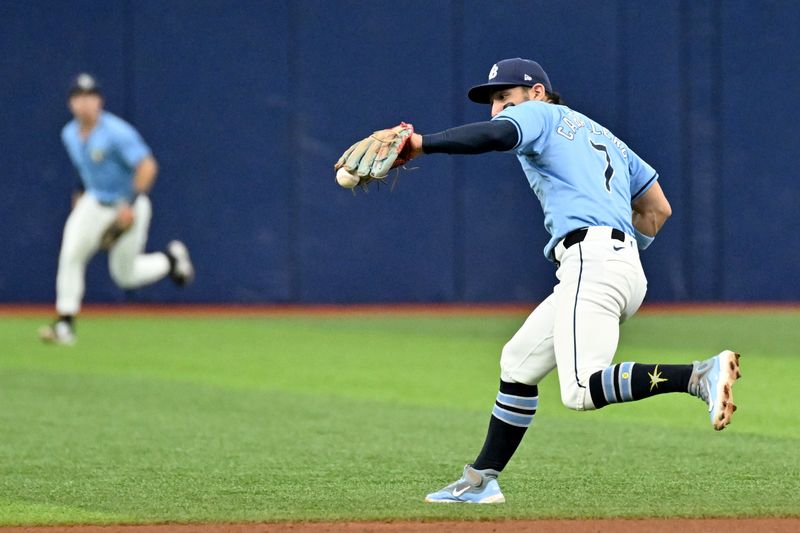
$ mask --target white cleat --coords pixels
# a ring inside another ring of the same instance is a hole
[[[497,480],[499,472],[490,469],[482,470],[477,470],[466,464],[461,478],[439,490],[426,496],[425,501],[429,503],[467,503],[488,504],[505,503],[505,498],[499,487]]]
[[[737,408],[733,401],[732,387],[735,381],[741,377],[739,362],[740,355],[730,350],[725,350],[719,354],[701,362],[694,362],[688,388],[689,393],[704,400],[708,405],[710,420],[714,429],[720,431],[729,425],[733,414]]]
[[[173,266],[170,272],[170,277],[177,285],[182,286],[188,285],[194,280],[195,272],[188,250],[184,243],[178,240],[174,240],[168,243],[166,250],[173,260]]]
[[[42,326],[38,331],[40,339],[45,343],[71,346],[75,344],[76,340],[76,336],[74,331],[70,324],[62,320],[59,320],[50,325]]]

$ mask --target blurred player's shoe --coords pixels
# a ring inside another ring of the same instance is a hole
[[[189,284],[193,281],[195,273],[194,269],[187,247],[180,241],[174,240],[168,243],[166,250],[171,259],[171,263],[172,267],[169,276],[178,286],[184,286]]]
[[[732,387],[734,383],[741,375],[739,365],[739,354],[726,350],[719,354],[702,362],[694,361],[688,388],[689,393],[704,400],[708,404],[711,423],[715,430],[722,430],[729,424],[736,407],[733,402]]]
[[[495,469],[477,470],[466,464],[461,478],[438,491],[427,495],[425,501],[431,503],[477,503],[481,504],[504,503],[505,498],[501,491],[496,478],[500,474]]]
[[[59,320],[50,325],[44,326],[39,329],[39,336],[42,341],[49,343],[72,346],[76,341],[76,336],[73,327],[67,322],[63,320]]]

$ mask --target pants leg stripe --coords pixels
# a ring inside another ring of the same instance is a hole
[[[577,385],[581,388],[587,388],[580,383],[577,368],[577,307],[581,281],[582,277],[583,262],[582,253],[582,247],[580,242],[578,245],[580,264],[579,275],[576,289],[574,306],[573,311],[573,344],[575,377]]]

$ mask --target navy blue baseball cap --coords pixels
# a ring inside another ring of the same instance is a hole
[[[93,94],[102,95],[101,87],[95,78],[91,75],[85,72],[79,74],[74,77],[70,84],[68,95],[71,97],[77,94]]]
[[[493,65],[489,73],[488,82],[471,88],[468,93],[468,98],[475,103],[490,104],[490,93],[503,87],[524,86],[531,87],[537,83],[542,83],[547,91],[552,93],[551,83],[543,68],[535,61],[521,58],[503,59]]]

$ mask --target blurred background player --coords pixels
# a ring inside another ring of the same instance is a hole
[[[74,117],[62,130],[61,137],[67,152],[80,177],[73,195],[73,207],[64,227],[56,284],[56,309],[58,317],[54,323],[39,329],[40,338],[46,342],[70,345],[76,341],[74,319],[79,312],[85,288],[85,267],[99,249],[108,249],[110,276],[121,289],[133,289],[153,283],[169,275],[179,287],[190,283],[194,276],[194,269],[186,247],[181,241],[171,241],[163,252],[144,253],[152,211],[147,194],[153,185],[158,171],[158,165],[146,143],[130,124],[103,109],[103,98],[99,85],[91,75],[83,73],[74,78],[69,91],[69,108]]]

